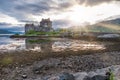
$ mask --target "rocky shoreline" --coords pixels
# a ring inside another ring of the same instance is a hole
[[[94,71],[97,69],[99,70],[99,69],[103,71],[100,73],[104,73],[103,72],[107,71],[101,68],[104,68],[114,65],[119,65],[118,66],[120,70],[120,52],[107,52],[105,53],[99,53],[86,55],[76,56],[63,57],[55,58],[50,58],[44,59],[39,61],[39,60],[29,64],[27,63],[24,65],[13,67],[4,67],[0,68],[0,76],[1,80],[61,80],[59,79],[53,79],[51,78],[55,78],[57,77],[64,72],[66,73],[70,73],[70,74],[74,75],[78,73],[82,74],[84,74],[80,72],[84,72],[88,74],[89,72]],[[77,80],[82,80],[82,78],[80,79],[74,79]],[[119,69],[115,67],[117,66],[114,66],[116,71],[116,69]],[[119,75],[119,73],[115,73],[118,75]],[[79,77],[82,75],[77,76]],[[91,75],[93,75],[92,72]]]
[[[93,71],[87,72],[79,72],[71,74],[72,73],[65,73],[65,72],[56,76],[51,77],[47,77],[49,78],[44,80],[111,80],[109,75],[108,76],[109,72],[109,69],[111,69],[113,76],[112,77],[113,79],[112,80],[114,79],[115,80],[120,80],[120,65],[113,65],[115,66],[111,66],[106,68],[98,69]]]

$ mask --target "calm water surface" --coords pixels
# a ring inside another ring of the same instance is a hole
[[[75,40],[63,38],[52,38],[46,39],[30,38],[15,38],[13,39],[8,37],[10,36],[1,36],[0,39],[0,51],[8,51],[23,50],[29,50],[43,52],[49,51],[58,52],[66,50],[78,51],[81,50],[102,50],[106,49],[105,44],[106,43],[98,42],[85,41],[81,40]]]
[[[9,38],[9,35],[7,35],[1,36],[0,34],[0,49],[1,53],[2,51],[4,52],[9,51],[7,52],[12,51],[25,50],[30,51],[28,50],[32,51],[45,52],[53,52],[68,51],[78,51],[93,50],[93,51],[96,50],[94,51],[101,50],[108,50],[106,51],[112,50],[110,51],[115,50],[120,50],[119,47],[120,43],[119,42],[115,42],[103,41],[102,42],[98,41],[80,40],[71,39],[63,38],[49,38],[45,39],[35,38]]]

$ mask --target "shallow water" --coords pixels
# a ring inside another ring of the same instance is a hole
[[[61,57],[73,55],[83,55],[97,53],[102,53],[107,51],[108,52],[115,51],[119,51],[120,49],[119,44],[120,46],[120,43],[118,42],[100,41],[81,40],[72,39],[62,38],[46,38],[42,39],[38,38],[9,38],[9,36],[4,36],[0,37],[0,66],[3,65],[8,66],[9,64],[13,65],[20,64],[24,64],[33,62],[37,60],[40,60],[53,57]],[[109,57],[104,57],[105,59]]]
[[[5,35],[7,36],[1,36],[0,39],[0,51],[9,51],[21,49],[25,49],[25,39],[12,39],[8,37],[10,36]]]
[[[47,39],[31,38],[25,38],[27,39],[23,38],[9,38],[9,36],[4,36],[0,37],[0,51],[6,52],[7,51],[25,50],[29,50],[43,52],[58,52],[68,50],[66,51],[70,50],[74,51],[85,50],[102,50],[106,49],[105,44],[100,42],[82,41],[84,40],[75,40],[63,38],[51,38]]]

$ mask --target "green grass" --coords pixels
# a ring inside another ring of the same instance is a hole
[[[109,72],[111,73],[109,80],[115,80],[114,77],[114,76],[113,72]]]
[[[59,32],[52,31],[50,32],[39,32],[32,30],[31,30],[24,35],[29,36],[35,36],[42,35],[53,36],[57,36],[61,33]]]
[[[12,63],[13,63],[13,58],[11,57],[6,57],[4,58],[0,61],[0,63],[3,65],[8,65]]]

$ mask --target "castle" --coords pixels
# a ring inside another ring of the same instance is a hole
[[[42,19],[40,23],[38,25],[32,24],[34,23],[30,24],[26,24],[25,27],[25,33],[26,33],[31,30],[44,32],[48,32],[53,31],[52,24],[52,20],[51,22],[50,18],[46,19]]]

